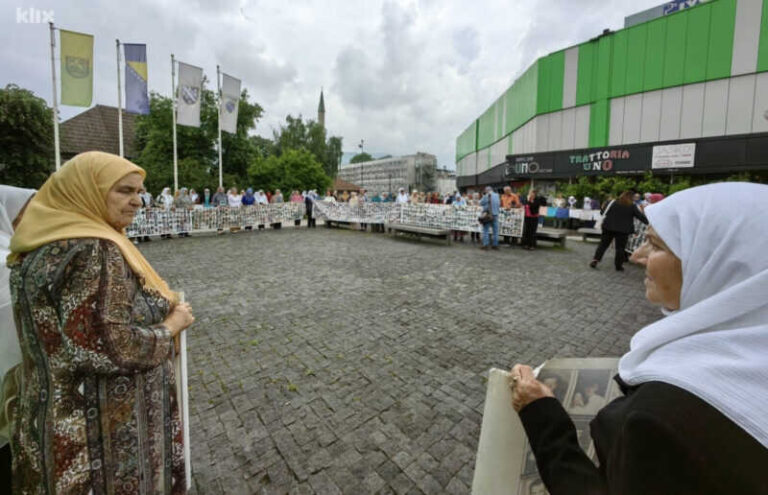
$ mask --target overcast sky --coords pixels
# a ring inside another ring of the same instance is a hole
[[[362,138],[367,151],[398,155],[422,151],[436,154],[440,166],[454,168],[455,140],[537,57],[585,41],[601,33],[604,28],[621,29],[625,16],[659,4],[661,0],[465,0],[192,0],[52,1],[0,0],[0,87],[12,82],[31,90],[51,103],[50,37],[47,24],[17,24],[17,8],[53,11],[56,27],[95,35],[94,103],[117,106],[115,39],[148,45],[149,90],[171,95],[170,53],[188,64],[201,66],[215,88],[216,65],[241,80],[254,100],[266,111],[257,126],[257,133],[269,137],[287,114],[316,118],[320,87],[325,89],[326,125],[330,134],[342,136],[345,151],[353,151]],[[76,107],[61,107],[64,120],[84,110]]]

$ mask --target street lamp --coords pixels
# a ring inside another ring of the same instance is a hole
[[[365,163],[361,161],[360,163],[361,173],[361,177],[360,186],[362,189],[363,185],[363,163]],[[358,146],[360,150],[360,154],[362,155],[364,148],[364,141],[362,138]]]

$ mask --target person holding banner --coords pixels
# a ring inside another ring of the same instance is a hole
[[[511,372],[512,404],[520,417],[536,459],[538,470],[550,494],[768,494],[768,366],[768,259],[763,251],[768,242],[768,218],[753,212],[768,211],[768,186],[748,183],[717,183],[685,190],[645,209],[649,222],[646,241],[631,257],[646,268],[646,299],[661,306],[666,317],[645,327],[632,338],[629,352],[620,359],[616,381],[624,395],[603,407],[589,425],[600,467],[596,467],[579,446],[575,425],[548,387],[536,379],[530,367],[517,364]]]
[[[46,181],[29,205],[10,243],[10,284],[23,360],[19,396],[11,411],[14,418],[12,440],[14,493],[145,493],[186,494],[185,458],[172,362],[173,340],[194,321],[189,304],[182,303],[123,232],[142,203],[139,197],[145,170],[118,156],[99,152],[87,152],[74,157]]]

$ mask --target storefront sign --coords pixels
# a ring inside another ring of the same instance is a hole
[[[696,143],[682,143],[684,144],[664,145],[654,146],[652,153],[652,169],[665,169],[690,168],[694,166],[694,162],[696,146]]]
[[[613,149],[611,150],[600,150],[593,152],[583,154],[569,155],[569,162],[574,168],[578,167],[585,172],[609,172],[613,170],[615,162],[621,160],[629,160],[631,157],[630,151],[623,149]]]
[[[533,156],[519,156],[514,158],[513,162],[508,162],[505,167],[504,177],[507,178],[527,175],[544,174],[550,174],[554,172],[551,159],[544,161],[538,160]]]
[[[706,0],[673,0],[663,5],[663,14],[666,15],[674,13],[706,2]]]

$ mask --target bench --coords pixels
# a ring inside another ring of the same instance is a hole
[[[563,230],[550,229],[546,228],[542,228],[537,230],[536,235],[537,240],[541,240],[550,241],[554,243],[559,245],[564,248],[566,241],[567,231]]]
[[[450,229],[443,229],[423,227],[403,224],[387,224],[386,226],[395,237],[399,231],[400,232],[420,237],[424,236],[431,237],[444,237],[449,245],[451,244],[451,239],[452,233]]]
[[[601,229],[583,227],[578,229],[578,233],[582,236],[582,241],[586,242],[588,238],[595,238],[600,239],[601,235]]]
[[[335,226],[338,228],[352,228],[352,222],[333,220],[325,220],[324,223],[325,227],[328,228]]]

